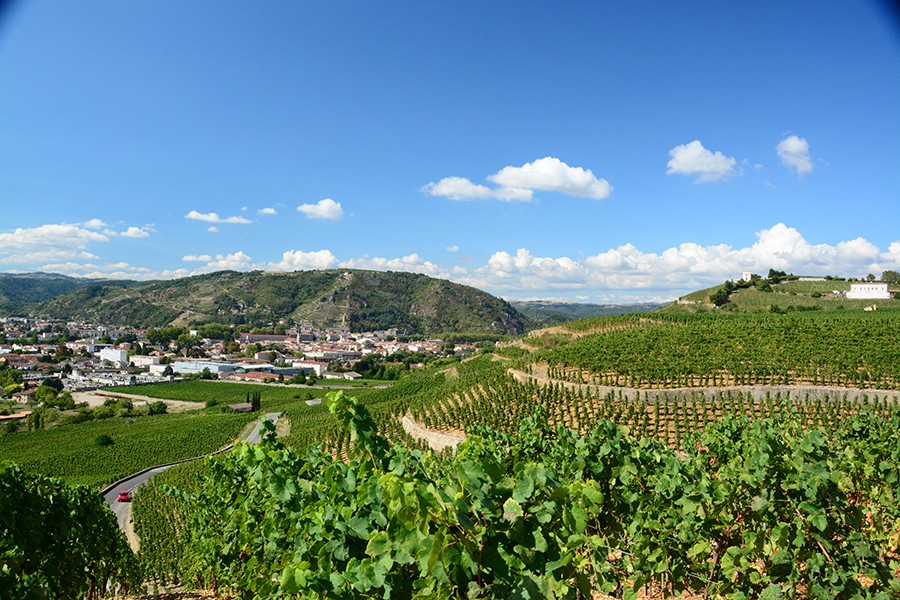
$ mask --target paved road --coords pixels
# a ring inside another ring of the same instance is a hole
[[[147,481],[156,474],[171,468],[174,464],[156,467],[134,475],[116,485],[117,486],[104,494],[104,499],[116,515],[119,527],[128,534],[130,534],[131,508],[131,502],[118,502],[117,498],[120,490],[127,490],[134,493],[138,487]],[[276,422],[281,413],[267,413],[256,425],[246,438],[248,443],[259,443],[262,421],[267,419]],[[221,451],[232,448],[230,444]],[[199,457],[185,462],[198,459],[204,457]]]

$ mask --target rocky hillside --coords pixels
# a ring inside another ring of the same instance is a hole
[[[243,272],[225,271],[173,280],[145,283],[109,281],[93,281],[45,300],[26,305],[29,311],[47,316],[145,327],[171,324],[188,325],[214,322],[265,324],[279,321],[308,322],[317,326],[345,326],[354,331],[395,328],[407,333],[467,332],[515,334],[524,332],[524,318],[507,302],[477,289],[417,274],[352,270],[325,270],[290,272]]]

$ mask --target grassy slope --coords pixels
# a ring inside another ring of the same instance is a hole
[[[219,414],[180,413],[169,415],[150,416],[134,419],[114,418],[49,429],[36,432],[25,432],[0,436],[0,460],[9,460],[42,474],[61,477],[69,483],[78,483],[101,486],[147,467],[193,457],[211,452],[232,441],[246,423],[258,417],[251,414],[228,415]],[[115,441],[112,446],[99,447],[94,444],[95,438],[103,433],[108,435]]]
[[[860,310],[874,304],[880,309],[900,307],[900,300],[860,300],[848,299],[833,295],[833,291],[844,292],[850,290],[850,281],[788,281],[772,286],[773,292],[761,292],[754,288],[740,289],[731,294],[730,305],[716,310],[709,301],[710,295],[722,287],[721,285],[697,291],[682,297],[684,301],[702,303],[694,305],[673,304],[662,308],[660,312],[693,312],[707,310],[749,312],[768,312],[771,305],[786,310],[792,307],[826,311],[847,310]]]

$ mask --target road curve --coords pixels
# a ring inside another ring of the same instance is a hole
[[[131,535],[131,502],[118,502],[117,499],[120,491],[125,490],[134,493],[137,488],[155,475],[168,469],[175,465],[205,458],[205,455],[154,467],[143,470],[117,482],[102,491],[103,498],[116,515],[119,527],[129,535],[129,542],[132,542]],[[247,436],[244,440],[250,443],[259,443],[261,436],[262,423],[265,419],[276,422],[281,413],[267,413]],[[215,454],[229,450],[234,444],[229,445],[211,454]]]

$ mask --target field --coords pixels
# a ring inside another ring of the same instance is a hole
[[[246,424],[258,416],[250,414],[210,414],[182,413],[178,414],[149,416],[132,419],[115,418],[37,431],[0,436],[0,460],[7,460],[20,464],[24,469],[45,475],[60,477],[70,484],[84,484],[99,487],[148,467],[202,455],[213,451],[231,442]],[[102,433],[113,439],[113,445],[101,446],[94,442]]]
[[[276,409],[283,405],[323,397],[326,391],[320,386],[246,384],[242,383],[196,380],[188,380],[178,382],[131,386],[125,390],[130,394],[142,395],[154,398],[223,405],[245,402],[247,395],[258,392],[262,394],[265,409]],[[123,388],[110,388],[106,391],[115,392]]]

